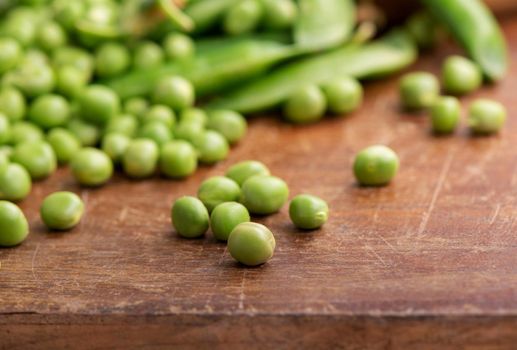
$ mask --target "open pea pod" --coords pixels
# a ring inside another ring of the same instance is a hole
[[[251,113],[267,110],[281,104],[294,92],[302,86],[308,84],[323,84],[336,78],[350,76],[360,79],[375,78],[399,71],[413,62],[417,56],[417,50],[413,42],[406,33],[397,30],[388,34],[381,39],[362,46],[353,44],[287,64],[278,68],[264,77],[247,84],[209,103],[208,108],[220,108],[236,110],[242,113]]]
[[[506,42],[497,22],[493,15],[484,3],[480,0],[422,0],[428,9],[434,14],[437,19],[445,24],[453,35],[465,49],[472,59],[477,62],[483,71],[486,78],[491,81],[496,81],[502,78],[506,72],[508,67]]]

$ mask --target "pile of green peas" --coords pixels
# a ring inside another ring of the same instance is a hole
[[[265,226],[251,221],[251,214],[258,215],[270,215],[279,211],[288,200],[289,192],[287,184],[281,179],[272,175],[266,165],[258,161],[250,160],[235,164],[228,169],[224,176],[214,176],[203,181],[198,190],[197,197],[185,196],[178,199],[174,202],[171,212],[171,220],[174,228],[179,235],[186,238],[192,238],[203,237],[210,227],[216,240],[227,242],[228,250],[232,257],[239,262],[248,266],[256,266],[267,262],[273,255],[276,245],[273,233]],[[329,210],[327,203],[323,200],[313,195],[302,194],[294,197],[291,201],[289,207],[289,215],[293,224],[299,229],[308,230],[318,229],[328,220]]]

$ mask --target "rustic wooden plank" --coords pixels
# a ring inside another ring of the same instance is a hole
[[[66,169],[35,186],[33,194],[21,204],[30,219],[32,234],[21,247],[0,250],[0,349],[87,347],[83,343],[98,334],[99,348],[107,348],[114,340],[122,347],[152,345],[156,348],[173,346],[211,347],[219,340],[235,346],[261,347],[259,341],[271,337],[271,346],[289,341],[294,348],[305,338],[309,347],[341,346],[351,348],[374,348],[440,345],[444,348],[472,347],[502,349],[514,346],[517,311],[517,128],[516,112],[517,68],[514,64],[510,75],[503,82],[463,99],[465,105],[480,95],[496,98],[508,107],[510,114],[504,133],[495,137],[470,137],[464,126],[455,136],[438,138],[430,135],[426,118],[399,112],[396,77],[367,85],[367,100],[362,109],[346,119],[332,118],[312,127],[294,127],[270,118],[253,119],[247,139],[233,150],[229,160],[214,167],[204,168],[187,181],[178,182],[161,179],[139,182],[117,177],[106,187],[94,190],[78,189]],[[277,240],[277,253],[267,265],[253,269],[239,267],[225,251],[225,246],[212,238],[185,240],[173,234],[168,216],[173,199],[183,194],[195,194],[199,182],[206,177],[223,173],[230,164],[243,159],[260,159],[289,183],[293,195],[307,191],[327,199],[333,215],[325,228],[313,233],[298,232],[289,222],[286,208],[276,215],[257,219],[272,228]],[[378,189],[359,188],[354,181],[350,167],[356,151],[375,142],[389,144],[401,156],[402,168],[393,185]],[[78,228],[68,233],[48,233],[36,215],[43,196],[60,188],[79,192],[87,204],[86,216]],[[437,72],[444,57],[457,50],[447,46],[421,60],[415,68]],[[511,43],[511,62],[517,61],[517,21],[507,20],[504,27]]]

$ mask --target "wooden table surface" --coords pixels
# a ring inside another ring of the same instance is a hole
[[[428,348],[436,345],[442,349],[471,348],[510,349],[517,345],[517,70],[515,63],[504,82],[463,99],[465,107],[475,97],[488,96],[502,101],[509,109],[508,124],[501,135],[493,137],[471,137],[463,124],[456,136],[432,137],[426,116],[404,114],[398,109],[397,77],[367,85],[365,106],[347,118],[333,118],[311,127],[294,127],[268,117],[252,120],[247,138],[232,151],[228,160],[216,166],[204,168],[187,181],[177,182],[160,179],[138,182],[116,177],[105,187],[94,190],[79,189],[66,169],[35,186],[32,196],[20,204],[30,219],[31,235],[20,247],[0,250],[0,349],[59,348],[111,349],[116,348],[302,348]],[[278,243],[272,261],[258,268],[244,268],[233,261],[223,245],[208,234],[205,239],[188,240],[179,238],[172,230],[169,217],[172,201],[180,195],[194,195],[201,180],[224,172],[228,166],[244,158],[261,160],[290,185],[291,195],[307,192],[326,198],[331,208],[331,218],[322,230],[306,234],[293,228],[285,208],[276,215],[257,219],[272,228]],[[394,147],[401,159],[401,170],[393,184],[384,188],[359,188],[350,170],[355,152],[376,142]],[[86,213],[80,225],[69,233],[48,233],[36,213],[43,197],[53,191],[66,189],[79,192],[86,203]],[[444,57],[459,50],[449,45],[421,59],[413,68],[437,72]],[[517,62],[517,20],[506,19],[503,24],[511,46],[511,61]]]

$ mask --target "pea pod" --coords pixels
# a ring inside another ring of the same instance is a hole
[[[216,24],[230,7],[238,3],[240,0],[202,0],[198,1],[194,1],[185,8],[185,14],[193,20],[195,28],[194,33],[201,33],[206,31]]]
[[[490,81],[496,81],[502,78],[507,70],[507,49],[505,40],[496,20],[484,3],[479,0],[423,0],[423,2],[434,15],[447,26],[453,35],[465,49],[472,59],[477,62],[483,71],[486,78]]]
[[[301,47],[314,50],[319,50],[334,47],[342,43],[350,36],[355,25],[355,19],[356,13],[355,2],[351,0],[328,0],[324,1],[318,0],[299,0],[300,13],[294,27],[294,42]]]
[[[337,77],[350,76],[360,79],[374,78],[395,72],[411,64],[417,58],[417,51],[413,42],[404,32],[397,30],[388,34],[383,38],[363,46],[351,45],[288,64],[278,68],[263,78],[252,82],[209,103],[208,107],[230,109],[244,113],[258,112],[269,109],[278,105],[284,101],[301,86],[309,84],[323,84]]]

